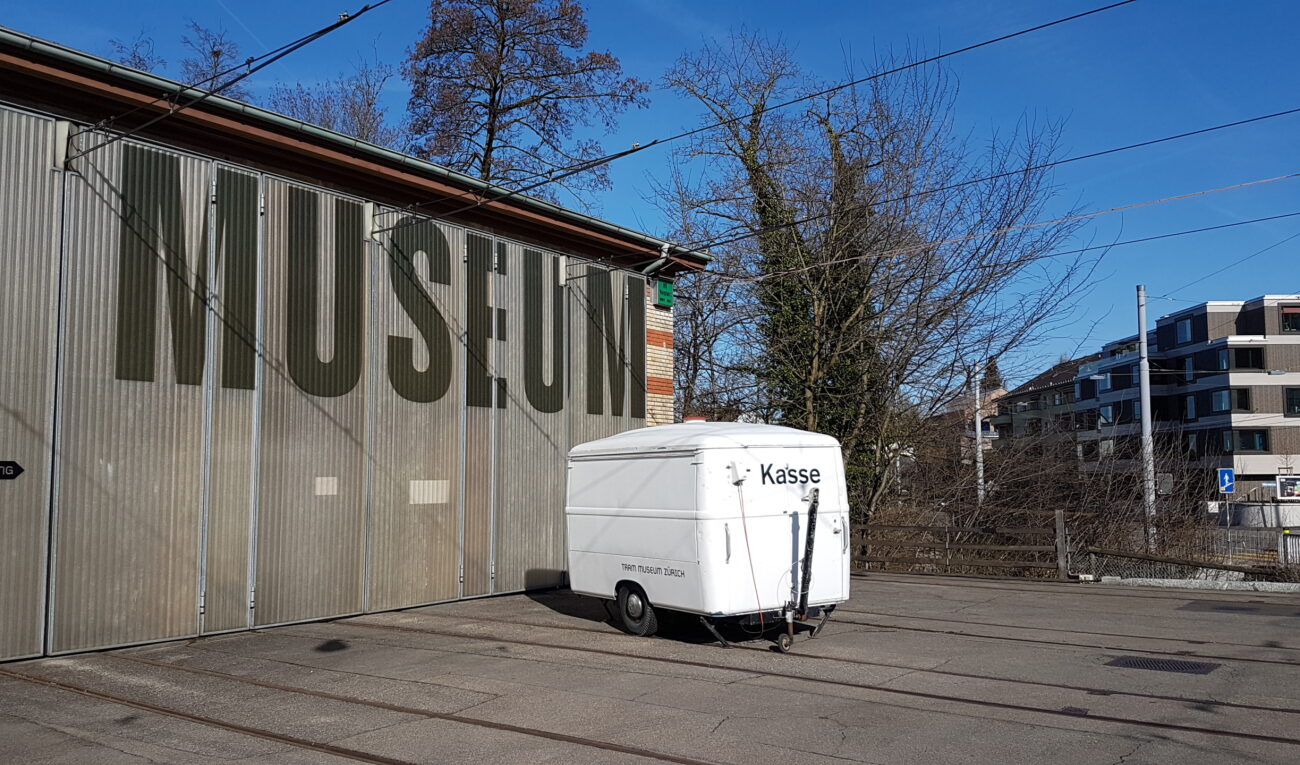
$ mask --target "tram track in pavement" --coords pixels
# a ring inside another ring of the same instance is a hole
[[[62,681],[14,671],[9,668],[0,667],[0,676],[48,687],[155,714],[293,747],[302,750],[331,755],[351,760],[379,765],[416,765],[408,761],[383,756],[322,742],[317,742],[264,729],[238,724],[136,700]]]
[[[236,674],[149,659],[125,653],[112,653],[113,658],[153,667],[227,680],[250,686],[449,722],[503,732],[514,733],[552,741],[681,765],[713,765],[709,761],[528,727],[495,722],[458,714],[441,712],[267,681]],[[321,742],[313,741],[132,699],[70,683],[0,667],[0,676],[63,690],[153,713],[312,751],[378,765],[417,765],[412,762]]]
[[[479,635],[453,630],[435,629],[361,621],[354,618],[346,622],[347,626],[399,633],[419,634],[607,656],[702,669],[728,671],[743,674],[847,688],[922,700],[961,704],[987,709],[993,709],[1143,728],[1300,747],[1300,739],[1291,737],[1094,713],[1090,711],[1082,712],[1072,707],[1050,707],[967,697],[956,695],[891,687],[887,685],[809,676],[790,672],[750,667],[741,667],[715,662],[648,655],[588,646],[579,647],[526,639]],[[1197,700],[1174,697],[1170,701],[1194,704]],[[1266,711],[1293,714],[1296,710],[1277,708]],[[1066,686],[1043,683],[1064,690],[1077,690]],[[794,659],[811,658],[803,655],[790,655]],[[982,679],[1007,681],[1002,678],[991,677]],[[595,630],[581,630],[603,634],[611,634]],[[919,673],[927,670],[908,668]],[[1203,700],[1209,705],[1217,702]]]
[[[963,679],[991,681],[1085,693],[1094,696],[1115,696],[1284,714],[1300,714],[1300,707],[1282,707],[1191,697],[1120,690],[1095,686],[1086,686],[1004,677],[936,668],[925,668],[912,665],[845,657],[800,653],[792,655],[797,659],[847,664],[945,676]],[[561,630],[599,635],[626,636],[622,631],[614,632],[577,626],[533,623],[479,616],[467,617],[440,615],[436,618],[452,619],[461,618],[510,626]],[[766,655],[771,649],[732,642],[729,648],[759,652]],[[495,638],[456,633],[460,637],[490,641]],[[1129,653],[1151,653],[1140,649],[1117,648],[1113,650]],[[350,626],[379,626],[364,622],[344,622]],[[832,619],[831,624],[858,624],[840,619]],[[1181,658],[1197,658],[1182,654],[1175,654]]]
[[[835,610],[835,621],[847,624],[861,624],[865,626],[881,626],[873,623],[859,622],[844,619],[842,614],[862,615],[897,619],[958,624],[980,627],[1012,629],[1096,636],[1123,639],[1161,641],[1194,645],[1216,644],[1232,647],[1286,651],[1300,651],[1300,647],[1290,646],[1271,646],[1255,644],[1218,641],[1212,641],[1150,635],[1139,635],[1054,627],[1045,627],[956,619],[944,617],[919,616],[839,607]],[[894,627],[898,629],[908,629],[904,627]]]
[[[1039,580],[1023,578],[944,574],[925,574],[870,571],[850,573],[850,578],[857,581],[902,585],[915,585],[995,592],[1024,593],[1040,595],[1065,586],[1071,595],[1104,599],[1112,598],[1175,601],[1179,602],[1220,600],[1224,594],[1239,594],[1276,596],[1272,598],[1251,600],[1242,602],[1270,602],[1285,598],[1300,599],[1300,593],[1248,592],[1213,590],[1177,590],[1108,585],[1074,580],[1044,579]],[[1034,584],[1039,586],[1012,586]]]
[[[1189,650],[1165,650],[1153,648],[1139,648],[1093,643],[1073,642],[1001,635],[985,635],[957,630],[909,626],[881,622],[861,621],[840,618],[835,620],[839,623],[880,629],[923,633],[980,640],[1042,645],[1067,649],[1092,649],[1120,653],[1138,653],[1174,657],[1180,659],[1202,659],[1223,662],[1233,662],[1295,667],[1300,667],[1300,661],[1235,656],[1194,652]],[[1164,638],[1135,637],[1111,633],[1112,637],[1140,640],[1163,640]],[[1287,648],[1280,649],[1267,648],[1267,650],[1296,650]],[[1249,646],[1256,649],[1260,646]],[[1026,627],[1022,629],[1036,629]]]
[[[1203,659],[1288,666],[1300,666],[1300,661],[1205,654],[1184,650],[1169,650],[1046,640],[1023,637],[987,635],[958,631],[845,619],[837,615],[843,613],[868,613],[837,608],[830,623],[869,627],[885,630],[910,631],[987,640],[1032,643],[1064,648],[1093,649],[1123,653],[1142,653],[1188,659]],[[1150,636],[1138,636],[1125,633],[1081,632],[1063,629],[1030,627],[1022,625],[986,625],[991,627],[1004,626],[1016,629],[1038,630],[1045,629],[1129,640],[1139,640],[1196,643],[1212,642]],[[567,625],[525,624],[512,620],[480,616],[437,615],[441,618],[464,618],[493,623],[598,633],[603,631]],[[1230,643],[1225,645],[1257,649],[1295,651],[1300,649],[1292,647],[1277,647]],[[901,619],[922,618],[888,614],[886,616]],[[982,623],[967,622],[973,626],[986,626]],[[947,621],[936,617],[935,621]],[[918,668],[899,666],[908,669]]]

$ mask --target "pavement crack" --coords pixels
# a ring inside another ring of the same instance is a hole
[[[495,694],[490,698],[470,704],[462,708],[456,710],[449,714],[456,715],[460,715],[478,707],[498,700],[502,698],[502,694]]]
[[[1124,765],[1128,759],[1134,755],[1149,742],[1147,741],[1138,741],[1132,750],[1121,756],[1119,760],[1113,765]]]

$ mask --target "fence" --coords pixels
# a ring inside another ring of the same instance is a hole
[[[1112,576],[1124,578],[1179,579],[1222,581],[1252,579],[1277,579],[1278,569],[1275,565],[1236,565],[1218,560],[1190,560],[1125,551],[1089,547],[1077,552],[1072,558],[1072,573],[1092,575],[1097,578]]]
[[[865,570],[874,567],[896,571],[900,567],[932,573],[999,573],[1003,575],[1052,576],[1065,577],[1067,564],[1065,539],[1058,539],[1056,530],[1028,527],[981,527],[880,525],[869,524],[853,526],[854,561],[857,568]]]
[[[863,524],[852,527],[853,560],[856,570],[885,570],[897,572],[1068,578],[1068,574],[1153,578],[1202,579],[1246,578],[1265,579],[1290,578],[1285,568],[1300,565],[1300,540],[1278,530],[1260,529],[1203,528],[1192,540],[1180,538],[1175,553],[1151,555],[1141,550],[1140,539],[1135,550],[1093,546],[1072,538],[1067,527],[911,525]]]

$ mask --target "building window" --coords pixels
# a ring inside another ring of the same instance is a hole
[[[1185,318],[1177,321],[1175,325],[1176,340],[1176,344],[1180,345],[1192,342],[1192,322],[1191,318]]]
[[[1233,351],[1233,369],[1250,369],[1255,370],[1264,369],[1263,348],[1234,348]]]
[[[1060,406],[1066,403],[1065,394],[1060,392],[1053,393],[1052,402],[1054,406]]]
[[[1188,456],[1194,458],[1199,457],[1199,434],[1194,432],[1185,434],[1185,449]]]
[[[1115,444],[1114,439],[1101,439],[1098,443],[1098,457],[1110,457],[1114,455],[1114,450]]]
[[[1284,412],[1286,416],[1300,416],[1300,388],[1287,388],[1284,393],[1285,401]]]
[[[1251,398],[1249,389],[1226,389],[1212,392],[1212,411],[1218,413],[1233,411],[1251,411],[1250,402]]]
[[[1105,392],[1111,390],[1112,384],[1112,372],[1109,371],[1101,373],[1101,379],[1098,381],[1097,388],[1099,392]]]
[[[1113,403],[1109,404],[1104,404],[1100,406],[1098,416],[1097,425],[1098,429],[1115,424],[1115,412],[1117,405]]]
[[[1138,400],[1133,400],[1131,403],[1132,419],[1135,421],[1140,421],[1142,416],[1141,401],[1140,399]]]
[[[1196,380],[1195,360],[1193,355],[1182,358],[1183,372],[1183,380],[1190,382]]]
[[[1257,370],[1264,369],[1263,348],[1224,348],[1217,351],[1217,367],[1221,370]]]
[[[1197,418],[1196,409],[1196,398],[1194,394],[1189,394],[1184,397],[1184,420],[1194,420]]]
[[[1268,431],[1261,429],[1251,429],[1247,430],[1229,430],[1223,432],[1223,444],[1225,452],[1265,452],[1269,451],[1268,438]]]
[[[1281,332],[1288,333],[1300,333],[1300,306],[1281,306]]]

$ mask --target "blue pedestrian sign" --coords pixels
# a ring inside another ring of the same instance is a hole
[[[1234,492],[1235,488],[1235,472],[1233,468],[1220,468],[1218,471],[1218,478],[1219,492],[1225,494],[1230,494]]]

